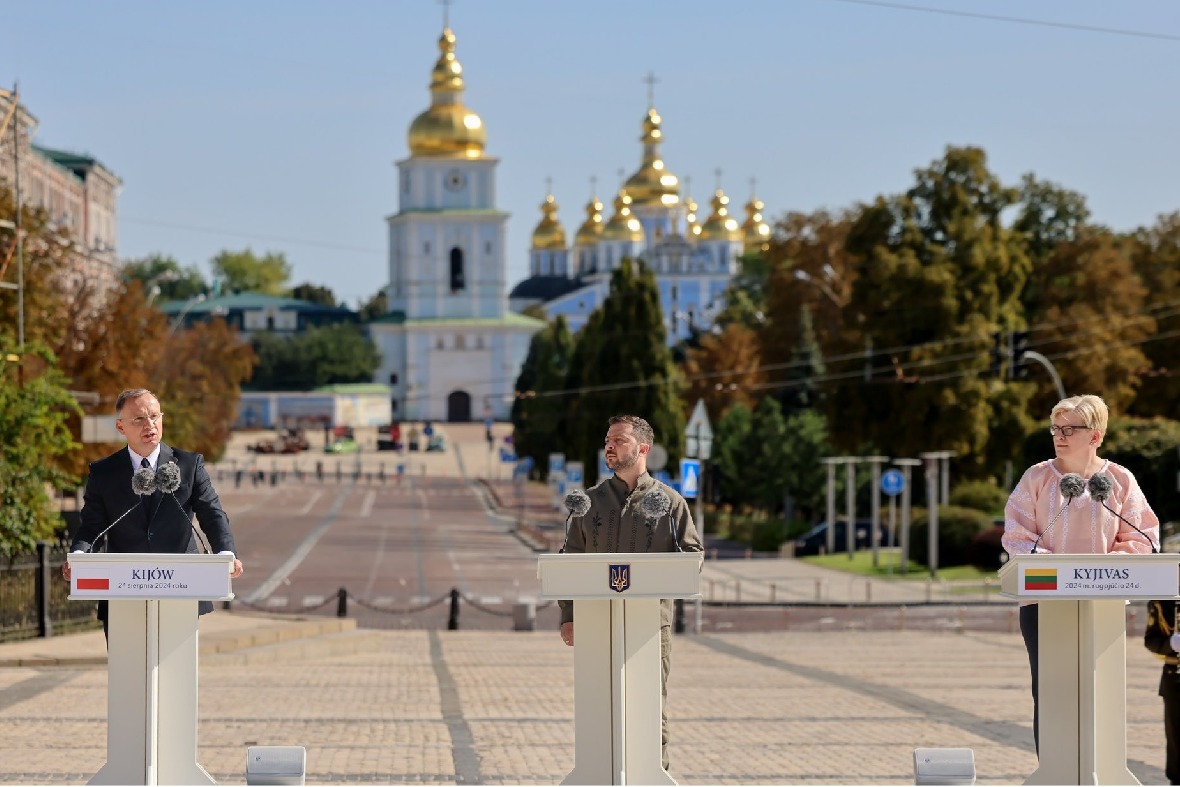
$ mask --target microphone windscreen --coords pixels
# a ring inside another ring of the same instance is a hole
[[[135,472],[132,479],[132,489],[135,494],[141,496],[151,495],[156,489],[156,476],[154,471],[149,467],[144,467]]]
[[[1075,473],[1068,473],[1063,475],[1059,483],[1059,488],[1061,492],[1066,498],[1071,500],[1081,495],[1086,487],[1085,480],[1079,475]]]
[[[646,520],[655,520],[669,513],[671,508],[671,500],[667,494],[663,489],[656,487],[647,493],[640,502],[640,508]]]
[[[1105,474],[1095,474],[1089,479],[1088,486],[1091,495],[1097,502],[1103,502],[1108,498],[1112,490],[1113,485],[1109,476]]]
[[[591,502],[587,494],[582,489],[575,489],[566,494],[564,502],[566,508],[572,516],[582,517],[590,510]]]
[[[155,479],[155,483],[158,489],[162,492],[168,494],[174,493],[180,487],[180,473],[178,465],[173,462],[169,462],[160,466],[156,472]]]

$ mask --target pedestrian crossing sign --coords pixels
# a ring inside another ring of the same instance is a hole
[[[682,459],[680,463],[681,494],[686,498],[696,498],[699,494],[701,465],[700,460],[692,459]]]

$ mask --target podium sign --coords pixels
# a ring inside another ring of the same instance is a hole
[[[71,599],[108,599],[108,707],[107,762],[89,784],[161,785],[214,784],[211,776],[197,763],[198,633],[198,601],[232,598],[230,575],[234,557],[225,555],[134,553],[70,554],[67,559],[71,568]]]
[[[538,575],[541,580],[541,599],[573,599],[575,627],[575,765],[562,784],[676,784],[661,764],[661,705],[660,600],[698,596],[703,553],[651,553],[547,554],[538,557]]]
[[[1176,596],[1179,578],[1176,555],[1132,555],[1098,556],[1037,554],[1019,556],[1016,570],[1002,570],[1000,574],[1002,594],[1024,601],[1054,599],[1162,599]]]
[[[1039,749],[1039,766],[1024,784],[1139,784],[1126,765],[1126,600],[1180,599],[1180,554],[1138,554],[1076,555],[1030,554],[1013,556],[999,572],[1002,594],[1023,601],[1038,601]]]
[[[137,556],[143,560],[128,560],[129,554],[71,554],[71,600],[100,599],[166,599],[227,600],[233,597],[227,563],[228,556],[214,555],[145,554]]]

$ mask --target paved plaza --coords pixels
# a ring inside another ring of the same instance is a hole
[[[219,611],[202,619],[199,761],[220,783],[245,783],[245,752],[250,745],[299,745],[307,747],[308,784],[557,784],[573,764],[572,653],[553,632],[381,631],[357,629],[351,620],[292,618]],[[1018,633],[909,631],[893,632],[833,631],[677,635],[669,691],[672,773],[683,784],[913,784],[912,751],[915,747],[969,747],[974,750],[979,784],[1018,784],[1034,768],[1026,660]],[[82,784],[105,760],[106,671],[101,632],[0,645],[0,784]],[[1159,665],[1136,641],[1128,640],[1128,750],[1131,770],[1145,783],[1164,784],[1161,704],[1156,694]]]
[[[226,460],[214,467],[248,573],[234,584],[240,603],[202,618],[198,761],[221,783],[244,784],[246,749],[253,745],[304,745],[309,784],[557,784],[573,766],[573,653],[557,636],[554,608],[537,606],[536,631],[512,631],[511,603],[537,593],[535,558],[562,523],[542,486],[517,490],[486,450],[481,425],[447,425],[449,451],[405,457],[374,452],[339,460],[312,453],[291,457],[254,457],[237,435]],[[669,688],[671,774],[682,784],[913,784],[913,748],[966,746],[974,751],[979,784],[1019,784],[1034,768],[1028,666],[1011,602],[998,601],[993,591],[855,577],[790,559],[724,559],[710,553],[702,575],[706,597],[699,634],[690,610],[687,633],[675,636]],[[103,765],[106,751],[106,653],[101,631],[0,644],[0,784],[83,784]],[[1128,765],[1144,784],[1163,784],[1164,749],[1158,661],[1141,646],[1142,605],[1128,607]],[[391,614],[454,587],[491,611],[464,602],[460,631],[446,631],[444,606],[411,615]],[[289,471],[277,481],[233,483],[234,471],[248,466]],[[348,618],[334,617],[332,592],[344,586],[371,605],[350,604]],[[299,611],[326,597],[316,615]],[[325,479],[308,477],[324,461]]]

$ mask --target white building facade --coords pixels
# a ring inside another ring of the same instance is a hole
[[[462,421],[509,418],[515,382],[533,336],[545,323],[509,311],[507,298],[505,235],[508,214],[496,208],[496,159],[485,154],[486,134],[480,117],[463,105],[463,71],[455,55],[455,36],[448,27],[439,39],[440,55],[431,75],[431,106],[414,120],[409,131],[410,157],[397,163],[399,212],[387,218],[389,255],[388,314],[368,326],[383,359],[376,381],[390,385],[394,420]]]

